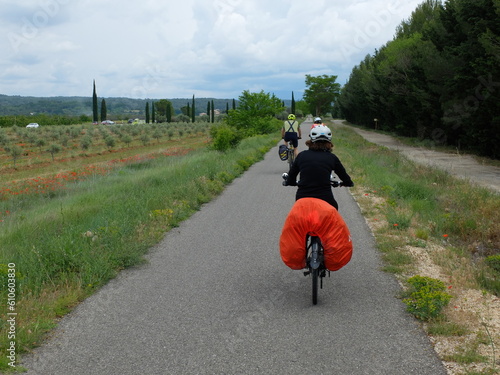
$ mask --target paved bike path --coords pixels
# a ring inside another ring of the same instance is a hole
[[[50,340],[24,361],[28,375],[115,374],[334,374],[432,375],[447,374],[418,322],[405,312],[405,307],[397,296],[400,289],[393,277],[380,271],[380,262],[373,238],[357,205],[345,188],[334,191],[342,213],[351,231],[355,249],[351,262],[343,269],[333,273],[319,292],[318,306],[311,305],[311,281],[299,272],[288,269],[279,258],[278,240],[284,220],[294,201],[295,187],[282,187],[280,174],[288,169],[286,163],[279,160],[277,146],[228,187],[224,193],[168,234],[149,254],[147,264],[125,271],[63,319]],[[303,124],[305,135],[310,125]]]

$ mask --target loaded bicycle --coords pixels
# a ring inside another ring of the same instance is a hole
[[[327,267],[325,261],[325,251],[319,234],[312,230],[308,230],[307,228],[303,231],[305,234],[305,239],[304,237],[301,244],[305,244],[305,251],[301,251],[305,256],[305,268],[303,268],[303,272],[304,276],[310,276],[312,283],[312,302],[315,306],[318,301],[318,290],[323,288],[323,280],[326,276],[330,277],[330,271]],[[332,187],[336,187],[343,186],[341,182],[332,179],[331,183]],[[282,185],[287,186],[288,173],[284,173],[282,176],[284,180]],[[313,199],[315,198],[308,198],[314,200],[310,202],[319,203]],[[311,229],[314,227],[311,224]]]
[[[296,148],[298,145],[298,139],[301,139],[301,132],[300,127],[295,115],[292,113],[288,115],[288,120],[284,122],[283,126],[281,130],[281,134],[286,146],[286,154],[283,155],[282,160],[288,160],[289,166],[290,168],[293,163],[295,159]],[[281,156],[281,150],[280,153]]]

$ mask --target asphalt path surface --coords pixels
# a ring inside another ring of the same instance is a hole
[[[285,218],[294,202],[295,187],[282,187],[281,174],[287,170],[287,163],[279,160],[277,145],[258,163],[227,187],[225,192],[169,233],[148,255],[148,263],[125,271],[63,319],[49,340],[23,361],[28,375],[161,374],[332,374],[434,375],[446,374],[446,370],[436,355],[429,340],[416,320],[405,311],[405,306],[398,297],[400,288],[394,277],[381,271],[381,264],[372,235],[356,203],[345,187],[334,191],[342,215],[350,228],[354,245],[353,258],[349,264],[326,279],[317,306],[311,304],[311,280],[300,272],[291,270],[283,264],[279,255],[278,241]],[[311,124],[303,124],[305,135]]]

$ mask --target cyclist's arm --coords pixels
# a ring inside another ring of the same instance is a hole
[[[336,156],[336,161],[334,170],[333,170],[342,182],[342,186],[351,187],[355,186],[351,178],[338,158]]]

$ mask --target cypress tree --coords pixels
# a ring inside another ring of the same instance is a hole
[[[226,114],[229,113],[229,104],[230,103],[226,102]]]
[[[294,94],[292,90],[292,96],[291,109],[291,113],[294,114],[295,114],[295,103]]]
[[[207,106],[207,114],[209,117],[209,122],[211,122],[211,110],[210,101],[208,101]]]
[[[236,103],[234,98],[232,101],[232,109],[235,110],[236,108]]]
[[[151,113],[152,123],[155,123],[156,122],[155,115],[155,111],[154,100],[151,105]]]
[[[101,106],[101,121],[105,121],[107,118],[107,109],[105,99],[102,99]]]
[[[192,112],[192,121],[194,124],[195,120],[195,98],[194,94],[193,94],[191,110]]]
[[[215,113],[214,106],[214,102],[212,99],[211,104],[211,113],[212,121],[210,122],[214,123],[215,121]]]
[[[93,122],[98,122],[98,104],[96,90],[95,79],[93,82]]]
[[[146,123],[149,124],[150,122],[150,117],[149,106],[149,102],[146,103],[145,111]]]
[[[169,102],[166,107],[166,119],[168,123],[170,123],[172,118],[171,107],[170,102]]]

